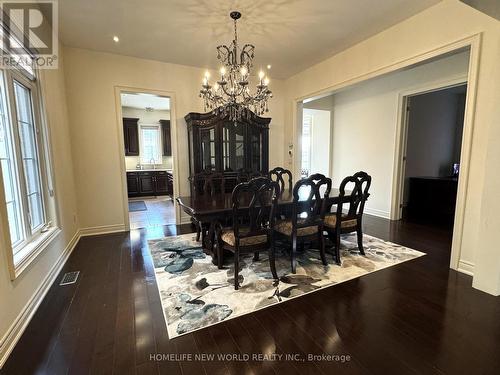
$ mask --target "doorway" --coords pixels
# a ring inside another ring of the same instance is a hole
[[[406,221],[445,228],[451,231],[454,223],[460,165],[467,85],[461,84],[428,92],[413,94],[405,97],[403,101],[405,114],[404,128],[405,134],[402,150],[403,171],[402,175],[401,188],[400,218]]]
[[[330,140],[332,135],[331,110],[307,108],[308,104],[304,104],[302,116],[301,158],[301,177],[307,177],[312,174],[319,173],[327,176],[331,176],[331,153],[332,143]]]
[[[121,91],[120,96],[120,101],[123,129],[123,138],[126,181],[128,201],[126,206],[131,230],[150,227],[176,224],[176,212],[173,197],[173,164],[171,126],[171,101],[169,97],[145,92],[131,92]]]

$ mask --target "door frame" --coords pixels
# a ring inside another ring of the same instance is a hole
[[[290,146],[296,150],[289,156],[289,162],[296,176],[300,171],[300,155],[301,113],[302,102],[307,99],[317,99],[358,83],[393,72],[424,62],[468,49],[469,53],[469,66],[467,76],[467,94],[464,118],[464,131],[462,140],[461,159],[461,177],[458,184],[457,201],[454,224],[450,264],[450,268],[472,275],[472,268],[467,269],[465,263],[460,266],[460,261],[464,226],[465,206],[469,181],[469,167],[471,155],[475,110],[482,31],[457,40],[453,42],[444,44],[430,50],[375,69],[330,86],[306,94],[292,99],[292,108],[291,117],[293,142]],[[394,185],[394,172],[393,174],[393,187]]]
[[[124,147],[124,139],[122,119],[121,93],[144,93],[166,97],[170,100],[170,128],[172,149],[173,173],[173,195],[175,198],[180,190],[179,177],[179,166],[177,144],[176,107],[176,94],[172,91],[168,91],[127,86],[115,86],[115,105],[116,121],[119,149],[120,168],[122,191],[122,199],[124,222],[126,231],[130,231],[130,224],[128,204],[127,180]],[[181,213],[180,208],[174,199],[174,208],[176,225],[181,224]]]
[[[406,156],[408,136],[409,116],[409,111],[407,110],[408,100],[412,97],[424,94],[443,90],[464,85],[467,85],[467,76],[457,76],[457,77],[421,86],[400,92],[398,100],[399,105],[398,116],[398,123],[396,131],[396,143],[394,161],[394,168],[392,189],[391,208],[390,216],[391,220],[400,220],[402,217],[402,207],[404,191],[406,162],[405,156]]]

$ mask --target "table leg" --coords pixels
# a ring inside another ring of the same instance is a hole
[[[209,228],[208,233],[204,234],[203,244],[204,248],[206,254],[211,256],[212,258],[212,262],[214,265],[218,265],[217,253],[216,249],[217,243],[215,238],[217,226],[220,225],[218,221],[212,221],[210,224]]]

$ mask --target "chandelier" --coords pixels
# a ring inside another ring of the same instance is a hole
[[[250,44],[245,44],[241,49],[238,44],[237,31],[237,20],[241,18],[241,13],[237,11],[232,11],[229,16],[234,20],[234,39],[230,46],[222,45],[217,46],[217,58],[221,61],[223,65],[220,70],[220,79],[211,85],[209,80],[210,76],[208,70],[203,80],[202,88],[199,95],[204,101],[205,111],[210,110],[228,117],[232,121],[236,121],[240,120],[245,116],[250,116],[250,112],[260,115],[268,111],[268,99],[272,97],[272,92],[268,89],[269,81],[262,70],[259,74],[259,78],[255,93],[251,93],[249,85],[249,78],[255,47]]]

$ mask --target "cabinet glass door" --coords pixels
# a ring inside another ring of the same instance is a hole
[[[223,165],[224,171],[237,171],[245,168],[245,139],[246,125],[238,122],[228,122],[224,124],[223,131]]]
[[[260,129],[254,128],[249,128],[250,148],[250,169],[253,171],[262,171],[262,133]]]
[[[201,150],[202,166],[202,170],[215,170],[216,166],[216,148],[215,141],[216,135],[215,128],[209,128],[200,130]]]

